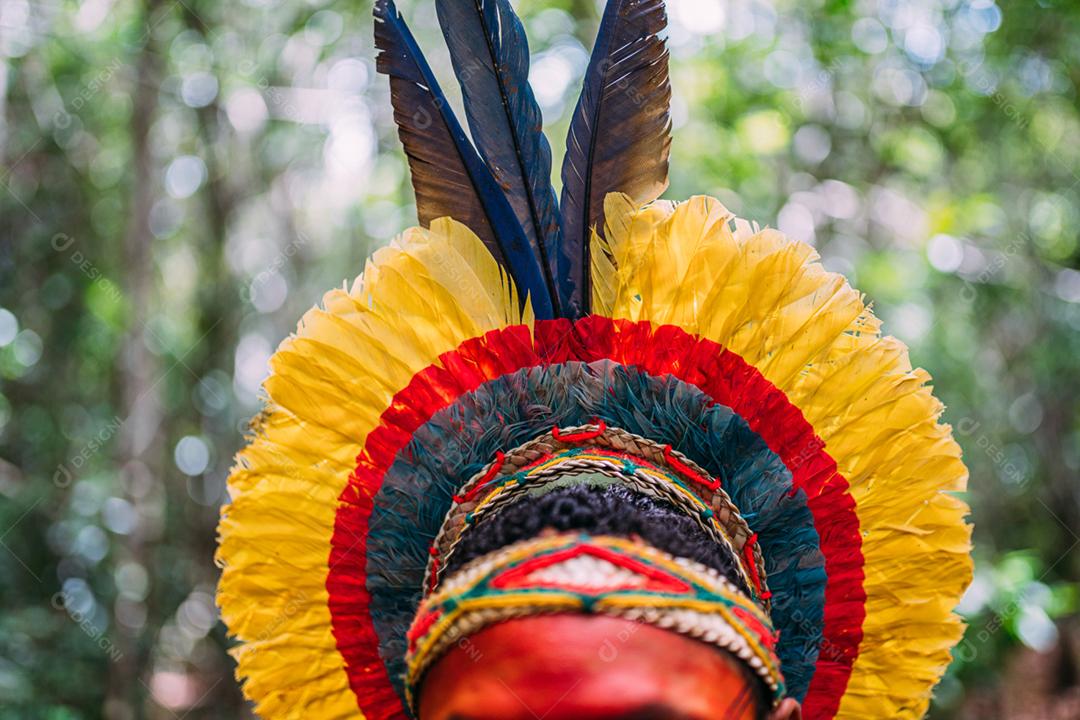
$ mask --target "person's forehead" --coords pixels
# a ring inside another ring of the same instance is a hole
[[[651,705],[622,711],[618,716],[619,720],[702,720],[698,715],[686,715],[678,709],[665,704]],[[446,720],[490,720],[489,716],[481,714],[453,714]]]
[[[661,718],[673,720],[702,720],[719,717],[737,720],[754,716],[755,690],[733,659],[714,647],[656,627],[603,616],[561,615],[528,618],[496,624],[468,638],[469,647],[456,647],[433,667],[424,683],[420,706],[421,720],[561,720],[649,720]]]

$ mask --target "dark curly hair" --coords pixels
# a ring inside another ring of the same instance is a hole
[[[535,537],[543,530],[580,531],[595,535],[636,536],[648,544],[671,555],[692,560],[717,570],[749,595],[748,589],[733,564],[733,558],[704,531],[695,519],[666,502],[630,490],[619,484],[603,486],[578,485],[554,490],[538,497],[526,497],[482,520],[462,537],[461,543],[448,561],[447,571],[452,571],[472,560],[510,544]]]
[[[619,484],[603,486],[578,485],[556,489],[538,497],[525,496],[497,513],[483,519],[462,536],[462,540],[448,561],[447,570],[453,572],[470,561],[510,544],[535,537],[543,530],[572,531],[577,530],[596,535],[637,536],[650,545],[674,556],[693,560],[717,570],[748,594],[748,589],[733,565],[734,560],[689,516],[668,503],[630,490]],[[758,720],[766,718],[769,706],[765,684],[740,661],[738,666],[753,688],[755,716]]]

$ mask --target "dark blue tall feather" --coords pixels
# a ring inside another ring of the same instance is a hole
[[[594,227],[603,233],[603,199],[608,192],[623,192],[641,204],[655,199],[666,189],[671,126],[669,114],[671,91],[668,72],[668,54],[663,40],[659,36],[667,24],[663,0],[608,0],[567,138],[567,150],[562,169],[563,187],[561,201],[562,241],[558,258],[559,276],[566,275],[577,292],[570,307],[587,307],[590,296],[590,230]]]
[[[412,35],[392,0],[378,0],[375,4],[375,43],[380,52],[377,61],[378,71],[389,76],[394,115],[409,162],[420,222],[426,226],[437,217],[451,216],[475,232],[514,280],[523,297],[528,293],[537,318],[553,317],[553,307],[547,276],[505,195],[461,127]]]
[[[465,108],[473,140],[508,200],[546,276],[557,314],[565,314],[562,306],[573,290],[566,278],[556,274],[554,254],[558,251],[560,232],[556,197],[550,180],[551,156],[549,144],[543,134],[541,112],[528,83],[529,51],[524,29],[507,0],[437,0],[436,7],[456,75],[462,87]]]

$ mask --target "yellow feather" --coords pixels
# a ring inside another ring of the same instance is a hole
[[[594,306],[617,318],[680,326],[729,348],[758,369],[802,411],[849,482],[857,504],[866,570],[867,613],[860,650],[838,718],[922,717],[963,627],[952,611],[971,579],[970,528],[964,521],[968,506],[947,492],[964,490],[968,477],[949,427],[938,422],[942,407],[931,394],[926,373],[912,368],[902,342],[880,335],[880,323],[842,277],[824,271],[813,248],[768,229],[758,231],[743,221],[728,222],[730,217],[717,201],[698,197],[677,206],[633,208],[624,196],[610,195],[605,205],[607,220],[603,241],[594,240],[595,277],[607,274],[611,282],[594,282]]]
[[[365,441],[395,394],[405,387],[413,375],[465,340],[493,329],[532,320],[531,309],[519,311],[516,290],[476,236],[457,222],[437,219],[429,230],[414,227],[372,258],[350,289],[327,292],[321,307],[310,310],[271,360],[271,374],[264,385],[269,404],[253,428],[251,444],[239,454],[229,480],[230,503],[222,509],[217,560],[223,570],[217,595],[223,619],[240,643],[233,651],[244,690],[262,717],[339,719],[361,717],[333,637],[326,588],[327,564],[338,501]]]
[[[592,298],[594,312],[610,317],[677,325],[729,348],[758,369],[802,411],[849,482],[857,504],[866,568],[867,613],[862,643],[839,717],[921,717],[963,626],[951,611],[970,579],[970,528],[963,520],[968,506],[948,492],[964,490],[967,476],[949,427],[938,422],[942,405],[931,396],[926,373],[911,367],[904,344],[881,334],[880,325],[859,294],[820,265],[813,248],[733,217],[718,201],[707,197],[635,207],[628,197],[614,193],[606,198],[604,235],[593,234]],[[234,651],[246,693],[263,717],[361,718],[332,635],[325,584],[337,502],[366,439],[393,397],[420,371],[465,340],[507,325],[534,322],[530,305],[520,311],[514,285],[471,231],[445,218],[426,229],[415,227],[375,254],[350,289],[331,290],[274,355],[265,388],[269,401],[229,479],[231,502],[222,511],[218,560],[223,569],[218,595],[224,621],[241,642]]]

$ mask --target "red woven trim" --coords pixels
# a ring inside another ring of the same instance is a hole
[[[753,614],[738,606],[733,606],[732,611],[739,619],[747,629],[754,633],[761,643],[769,650],[774,652],[779,638],[779,633],[771,631],[756,618]]]
[[[369,435],[350,480],[341,494],[329,556],[327,586],[334,635],[359,707],[370,720],[405,719],[407,715],[386,673],[369,610],[370,597],[366,588],[366,544],[369,518],[385,472],[416,430],[434,414],[484,382],[521,369],[578,360],[586,362],[608,359],[656,376],[671,375],[698,388],[715,402],[725,405],[742,417],[791,470],[794,487],[805,493],[820,540],[827,572],[822,649],[802,710],[807,720],[833,718],[844,692],[861,642],[866,596],[863,587],[863,560],[858,519],[848,484],[801,412],[752,366],[718,344],[690,335],[679,328],[590,316],[573,323],[564,319],[535,322],[534,327],[512,326],[467,341],[418,374],[392,401],[378,426]]]
[[[757,533],[752,533],[743,546],[744,563],[748,570],[755,588],[755,591],[762,600],[772,598],[772,592],[767,590],[763,592],[758,568],[753,550],[753,546],[757,541]]]
[[[415,649],[415,644],[417,640],[425,635],[437,621],[441,615],[441,611],[437,609],[417,618],[407,632],[406,637],[410,646],[410,650]]]
[[[467,492],[464,496],[454,495],[453,500],[456,504],[472,500],[489,483],[496,477],[503,466],[505,462],[505,454],[502,450],[496,452],[496,457],[485,474],[476,485]]]
[[[721,487],[721,482],[719,478],[715,478],[711,479],[699,473],[693,469],[674,455],[671,445],[664,446],[664,457],[666,462],[674,469],[681,474],[706,487],[711,490],[715,491]]]
[[[551,432],[553,438],[557,441],[573,444],[582,443],[596,438],[603,434],[607,429],[606,423],[602,420],[599,420],[597,429],[581,431],[576,433],[572,433],[562,434],[557,426],[553,427]]]
[[[641,588],[648,591],[687,594],[693,589],[685,580],[672,575],[664,570],[622,553],[598,545],[579,545],[526,560],[508,569],[490,581],[491,586],[499,590],[521,587],[557,589],[568,589],[563,584],[551,583],[525,582],[529,575],[542,569],[579,556],[588,555],[599,558],[647,579],[648,583]]]

